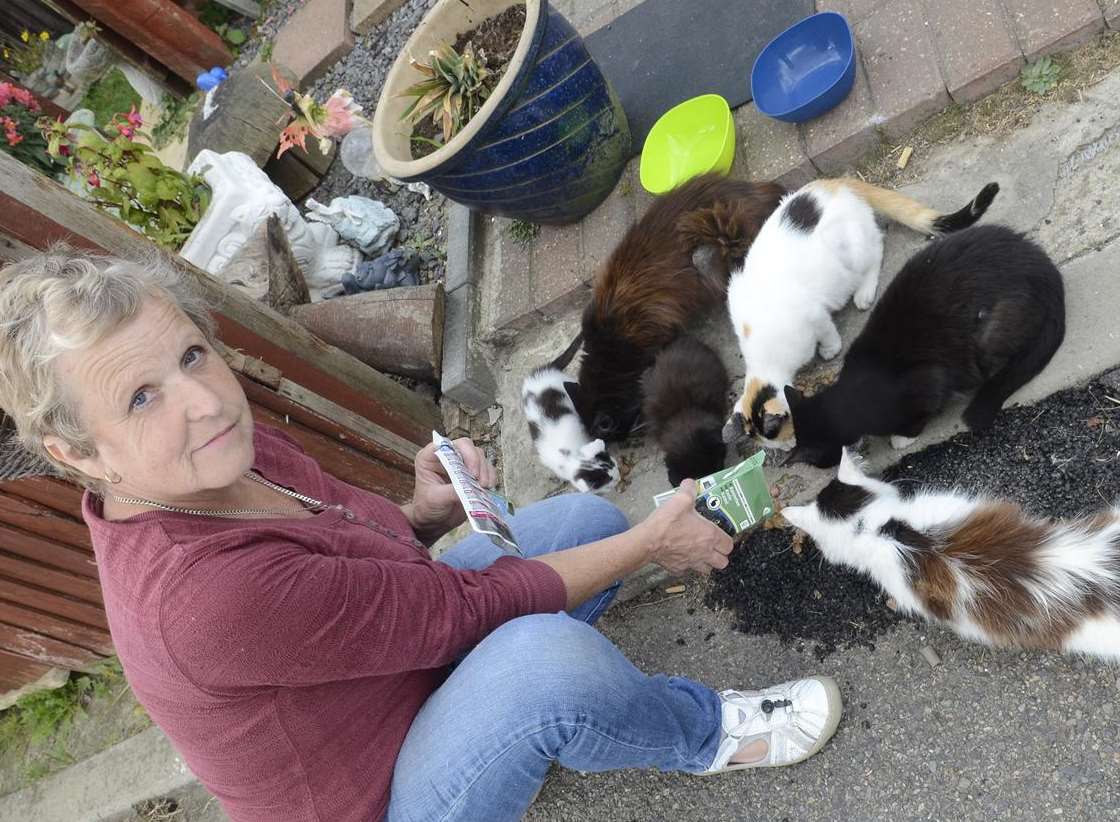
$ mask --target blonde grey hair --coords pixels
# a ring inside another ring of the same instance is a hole
[[[13,264],[0,271],[0,407],[10,416],[21,446],[53,465],[65,475],[87,487],[96,489],[102,483],[54,459],[43,445],[43,437],[55,435],[84,456],[96,455],[95,447],[65,386],[59,382],[55,363],[61,354],[90,348],[137,314],[146,297],[163,298],[183,311],[212,342],[215,327],[206,302],[170,259],[159,254],[137,261],[77,252],[65,247],[56,247]]]

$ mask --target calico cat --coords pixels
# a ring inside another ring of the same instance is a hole
[[[732,273],[727,295],[729,315],[745,361],[744,391],[723,433],[729,443],[753,434],[766,446],[788,449],[793,447],[793,431],[783,389],[818,350],[822,359],[830,359],[841,351],[841,339],[831,316],[851,299],[859,310],[869,309],[875,300],[883,251],[883,235],[874,218],[877,212],[924,234],[943,234],[963,229],[981,218],[1000,189],[994,182],[984,187],[968,205],[953,214],[941,214],[901,194],[848,178],[813,181],[787,197],[761,228],[740,269]]]
[[[837,477],[821,492],[814,504],[783,508],[784,519],[810,535],[827,560],[867,573],[907,612],[946,624],[963,637],[995,646],[1084,653],[1120,661],[1120,506],[1064,523],[1030,516],[1012,502],[947,491],[923,490],[904,495],[892,485],[864,476],[845,448]]]
[[[649,423],[654,438],[664,453],[669,482],[675,488],[685,478],[698,479],[723,469],[727,446],[722,442],[721,431],[727,411],[730,382],[726,368],[716,352],[692,336],[683,335],[658,353],[653,368],[642,378],[643,418]]]
[[[580,346],[583,339],[578,335],[568,348],[549,364],[535,369],[525,380],[522,387],[522,406],[538,458],[546,468],[581,492],[603,491],[619,479],[619,471],[601,439],[592,440],[588,435],[576,411],[571,395],[578,388],[563,372]]]
[[[640,414],[640,378],[658,352],[689,325],[723,302],[729,268],[744,256],[757,231],[777,205],[784,190],[776,184],[733,181],[716,174],[699,176],[656,200],[644,216],[627,231],[596,278],[591,301],[583,315],[584,354],[580,365],[577,409],[592,435],[610,441],[625,438]],[[716,249],[715,255],[696,254],[701,246]]]
[[[785,388],[797,445],[790,458],[823,467],[837,464],[842,446],[852,444],[865,435],[891,435],[895,447],[905,447],[956,394],[975,394],[962,418],[975,431],[990,425],[1006,399],[1043,369],[1063,340],[1065,329],[1064,288],[1060,272],[1040,247],[1005,226],[975,227],[931,243],[912,256],[884,293],[848,353],[836,382],[809,398],[791,386]]]

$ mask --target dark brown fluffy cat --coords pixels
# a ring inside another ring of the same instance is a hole
[[[639,380],[658,352],[689,325],[724,303],[729,269],[741,262],[759,229],[778,204],[785,191],[777,184],[734,181],[712,173],[692,180],[656,200],[641,220],[629,229],[595,280],[592,301],[583,315],[584,354],[580,365],[577,409],[593,436],[615,441],[626,436],[640,413]],[[693,262],[702,246],[715,249],[709,264]]]

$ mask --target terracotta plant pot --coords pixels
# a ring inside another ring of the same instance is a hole
[[[419,57],[517,4],[519,0],[471,0],[470,7],[459,0],[440,0],[416,29],[388,74],[373,121],[374,156],[386,174],[407,182],[422,180],[449,198],[479,211],[542,223],[574,223],[595,208],[613,190],[630,155],[630,135],[626,116],[615,94],[570,23],[544,0],[526,0],[526,24],[515,52],[499,84],[474,118],[444,146],[423,158],[412,160],[410,148],[412,125],[400,119],[411,100],[399,95],[422,76],[408,64],[410,54]]]

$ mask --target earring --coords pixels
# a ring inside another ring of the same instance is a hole
[[[122,481],[122,477],[114,472],[110,476],[111,469],[107,469],[104,473],[104,479],[111,484],[118,484]]]

